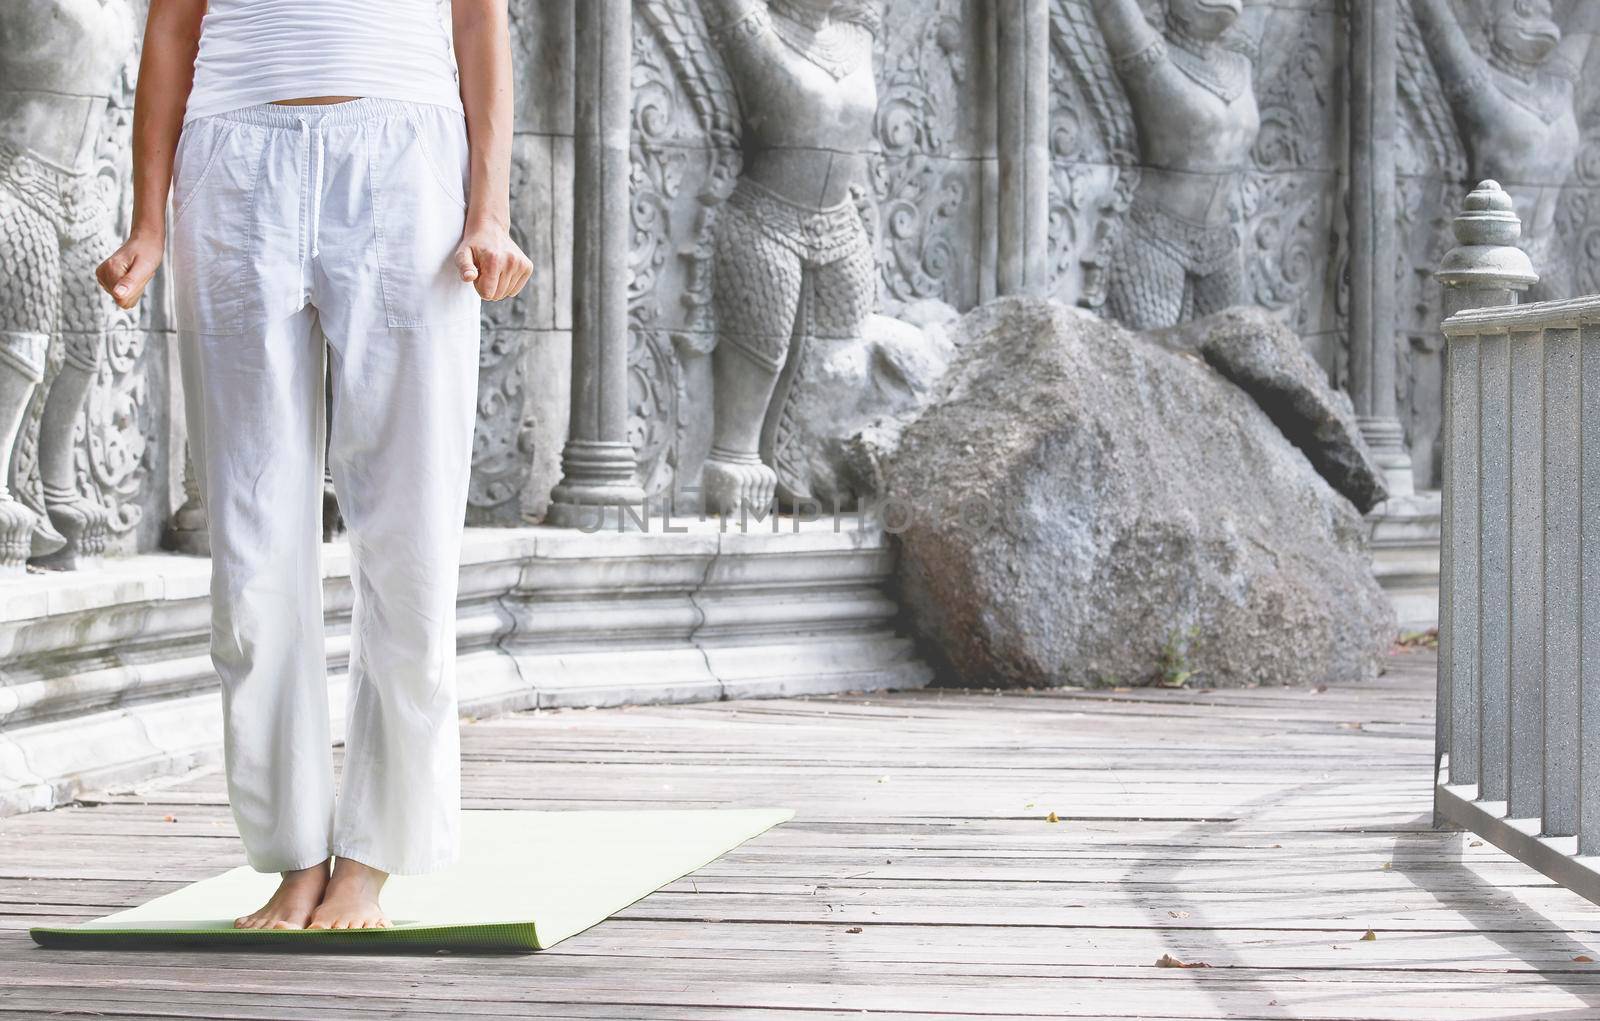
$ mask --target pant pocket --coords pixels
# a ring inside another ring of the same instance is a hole
[[[210,334],[239,333],[244,327],[248,297],[252,292],[256,186],[268,134],[260,127],[214,118],[202,118],[184,127],[175,159],[173,189],[175,209],[172,231],[172,258],[176,291],[175,314],[179,329]]]
[[[371,185],[379,267],[387,324],[393,328],[416,327],[477,317],[480,309],[474,286],[461,280],[453,259],[465,225],[467,145],[464,119],[456,112],[420,108],[408,116],[389,118],[369,125]]]

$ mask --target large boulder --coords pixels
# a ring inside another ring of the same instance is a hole
[[[1301,338],[1278,318],[1261,308],[1239,307],[1156,334],[1153,338],[1174,349],[1198,353],[1221,374],[1251,395],[1290,441],[1296,445],[1325,479],[1365,514],[1388,498],[1387,484],[1364,439],[1348,396],[1330,386],[1325,372],[1307,350]]]
[[[1393,614],[1370,569],[1361,514],[1330,486],[1250,396],[1193,355],[1178,352],[1080,310],[1030,299],[1005,299],[971,313],[955,329],[958,354],[928,410],[906,429],[881,469],[889,500],[882,511],[901,538],[900,596],[945,681],[971,685],[1122,684],[1185,680],[1212,685],[1259,683],[1314,684],[1371,677],[1394,635]]]

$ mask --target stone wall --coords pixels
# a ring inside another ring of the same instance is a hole
[[[876,255],[876,312],[893,316],[931,298],[965,311],[1002,292],[1004,108],[1020,99],[1006,89],[997,18],[1027,19],[1025,32],[1049,35],[1049,120],[1048,155],[1050,293],[1064,301],[1104,309],[1146,157],[1139,150],[1139,115],[1116,71],[1090,0],[879,0],[872,56],[878,103],[869,138],[850,142],[864,159],[861,203]],[[695,486],[712,441],[712,251],[716,218],[740,173],[744,117],[703,12],[710,0],[634,0],[628,431],[647,493],[662,494]],[[517,301],[485,309],[478,441],[468,515],[475,524],[509,524],[541,516],[558,479],[571,399],[573,186],[576,63],[574,5],[589,0],[510,0],[519,92],[513,181],[515,233],[536,264],[533,284]],[[1343,0],[1280,0],[1257,5],[1247,52],[1260,126],[1227,186],[1232,243],[1243,256],[1239,298],[1271,309],[1294,327],[1338,384],[1348,382],[1350,21]],[[1435,484],[1439,397],[1438,291],[1430,276],[1448,244],[1447,219],[1485,162],[1423,38],[1413,0],[1384,0],[1399,21],[1398,332],[1396,390],[1421,485]],[[182,417],[170,330],[170,285],[160,277],[137,314],[107,314],[88,391],[70,437],[76,493],[103,509],[110,553],[153,550],[184,495]],[[1542,182],[1558,192],[1557,241],[1539,254],[1579,294],[1600,291],[1600,61],[1592,54],[1575,75],[1573,111],[1583,130],[1581,153]],[[128,213],[128,133],[138,45],[132,30],[80,91],[95,96],[94,152],[72,177],[77,193],[102,197],[111,210],[107,237],[120,233]],[[1501,6],[1497,0],[1444,0],[1480,45]],[[64,291],[69,314],[101,316],[79,276]],[[108,0],[104,14],[138,26],[147,0]],[[32,163],[11,155],[0,190],[25,188]],[[19,279],[31,264],[13,246],[0,270]],[[25,429],[14,460],[20,472],[39,456]],[[1557,0],[1556,15],[1578,31],[1582,4]],[[8,323],[28,297],[8,279]],[[1148,0],[1151,24],[1162,25],[1161,2]],[[31,4],[0,16],[26,20]],[[71,62],[69,45],[54,60]]]

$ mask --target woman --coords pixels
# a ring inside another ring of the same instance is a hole
[[[229,798],[252,867],[283,874],[269,903],[234,924],[250,928],[356,928],[388,925],[377,899],[387,874],[437,871],[458,856],[459,760],[454,675],[454,606],[475,412],[480,302],[516,295],[532,268],[508,233],[512,90],[506,0],[452,0],[454,54],[435,0],[151,0],[134,117],[134,210],[130,238],[97,270],[100,282],[124,308],[135,305],[164,254],[169,185],[173,195],[172,256],[190,451],[207,511],[213,553],[211,656],[221,679]],[[330,756],[319,554],[324,448],[350,539],[353,598],[345,765],[337,804]],[[333,388],[332,419],[324,423],[325,357]]]

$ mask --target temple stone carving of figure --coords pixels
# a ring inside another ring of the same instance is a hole
[[[1412,0],[1417,24],[1444,88],[1470,160],[1472,178],[1505,181],[1525,227],[1519,245],[1530,255],[1543,280],[1530,294],[1530,300],[1574,297],[1573,265],[1560,249],[1555,222],[1563,188],[1574,171],[1581,145],[1576,86],[1595,31],[1600,29],[1600,3],[1574,3],[1575,31],[1565,33],[1555,19],[1551,0],[1492,0],[1484,5],[1483,41],[1476,46],[1450,0]]]
[[[102,354],[114,307],[95,282],[94,269],[116,246],[113,210],[92,168],[110,98],[133,45],[133,19],[123,0],[32,0],[0,6],[0,79],[6,90],[0,108],[0,452],[4,452],[6,490],[0,497],[0,565],[15,570],[28,560],[55,566],[72,566],[79,557],[104,551],[107,518],[98,501],[79,492],[74,463],[75,425]]]
[[[1146,17],[1139,0],[1094,0],[1094,7],[1119,78],[1130,101],[1140,154],[1139,176],[1108,279],[1107,309],[1112,316],[1137,329],[1166,327],[1240,303],[1244,295],[1244,269],[1232,219],[1240,183],[1262,124],[1253,85],[1259,7],[1246,14],[1242,0],[1168,0],[1164,25],[1159,31]]]
[[[866,153],[873,137],[878,95],[871,61],[878,15],[869,5],[838,0],[701,0],[742,109],[744,162],[737,185],[717,216],[713,284],[717,330],[713,358],[714,416],[712,449],[704,467],[703,486],[708,510],[729,511],[810,497],[802,415],[795,402],[818,344],[859,337],[877,296],[876,258],[863,207]]]

